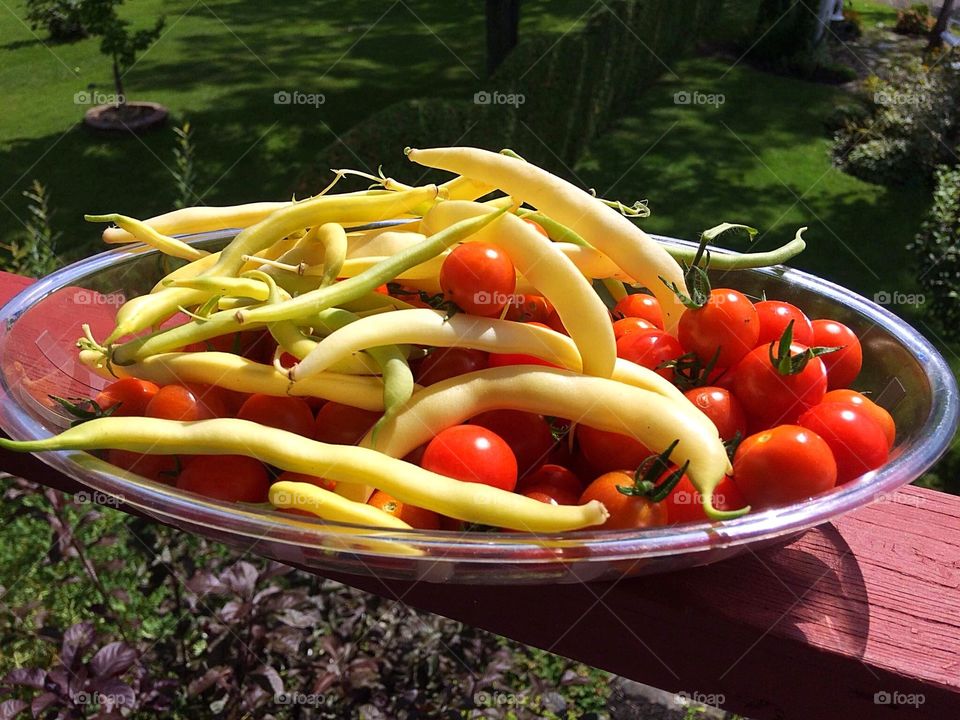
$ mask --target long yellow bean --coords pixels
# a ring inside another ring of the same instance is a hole
[[[241,231],[221,252],[218,262],[205,272],[211,275],[235,275],[243,265],[245,255],[254,255],[292,233],[314,225],[329,222],[372,222],[392,218],[423,201],[436,198],[437,186],[426,186],[405,192],[349,196],[340,195],[315,197],[286,206]],[[197,304],[197,291],[179,288],[172,288],[147,296],[147,301],[137,297],[122,306],[117,313],[117,325],[104,342],[110,344],[125,336],[155,325],[175,313],[177,308]]]
[[[209,254],[209,252],[195,248],[176,238],[161,233],[149,225],[136,219],[118,214],[108,214],[104,215],[85,215],[84,219],[90,222],[108,222],[113,223],[132,235],[135,240],[142,242],[169,256],[190,260],[197,260]]]
[[[417,466],[364,447],[335,445],[313,441],[296,434],[239,419],[220,419],[186,422],[140,417],[104,417],[80,424],[49,438],[22,442],[0,439],[0,448],[21,451],[114,449],[161,454],[239,454],[257,458],[282,469],[323,477],[338,483],[370,485],[381,489],[399,500],[462,520],[534,532],[561,532],[602,524],[609,515],[603,505],[596,501],[574,506],[552,505],[484,484],[464,482],[428,471]]]
[[[515,198],[525,201],[579,233],[586,241],[608,256],[634,280],[648,287],[660,302],[667,331],[673,331],[684,308],[660,279],[675,283],[681,289],[685,288],[683,273],[678,263],[657,243],[628,219],[572,184],[534,165],[500,154],[474,148],[454,147],[417,150],[408,148],[409,159],[422,165],[446,170],[494,185]]]
[[[259,393],[281,397],[288,395],[304,397],[314,397],[373,411],[383,411],[383,382],[379,377],[328,372],[315,375],[307,380],[291,383],[289,377],[272,366],[259,363],[231,353],[217,352],[181,352],[161,353],[127,365],[106,365],[102,354],[91,350],[82,350],[79,354],[80,362],[92,371],[109,380],[125,377],[137,377],[160,385],[190,383],[214,385],[243,393]]]
[[[634,438],[655,452],[663,452],[674,440],[679,440],[671,459],[678,464],[689,462],[688,475],[703,497],[704,509],[712,520],[739,515],[715,509],[712,503],[713,490],[730,468],[726,452],[714,426],[710,431],[705,424],[689,422],[687,413],[679,403],[662,395],[609,379],[579,375],[565,370],[525,366],[512,366],[481,370],[439,382],[415,394],[407,404],[379,428],[374,447],[387,455],[402,457],[444,429],[486,411],[497,409],[512,409],[566,418],[602,430],[624,434]],[[361,444],[373,448],[375,440],[369,433]]]
[[[388,528],[412,529],[410,525],[393,515],[367,504],[350,500],[333,492],[309,483],[286,481],[280,481],[271,485],[269,492],[269,502],[279,508],[296,509],[303,510],[329,521]]]

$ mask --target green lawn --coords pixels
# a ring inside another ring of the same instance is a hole
[[[169,107],[176,122],[188,117],[194,127],[200,171],[195,190],[199,201],[207,204],[287,197],[296,190],[296,178],[313,164],[313,157],[340,133],[387,104],[409,97],[439,96],[469,99],[479,88],[484,66],[483,4],[470,3],[452,14],[444,3],[375,3],[356,0],[313,0],[285,5],[280,13],[270,3],[235,0],[139,0],[122,8],[135,27],[146,27],[158,13],[167,15],[166,32],[129,72],[125,80],[129,99],[159,101]],[[173,134],[169,129],[142,136],[108,139],[93,136],[77,126],[86,106],[74,103],[75,93],[88,90],[112,92],[110,67],[95,38],[64,45],[45,45],[22,23],[23,2],[0,5],[0,196],[0,242],[20,230],[26,207],[21,192],[34,177],[48,185],[57,214],[56,223],[65,233],[61,245],[75,255],[95,249],[98,233],[82,224],[81,213],[116,211],[143,217],[167,210],[175,197],[171,177]],[[584,10],[574,1],[525,0],[520,33],[565,33]],[[326,102],[318,107],[274,104],[275,92],[323,93]],[[375,165],[380,159],[362,158]]]
[[[608,196],[624,200],[648,198],[652,215],[642,225],[651,232],[695,239],[701,230],[724,221],[748,223],[761,230],[757,249],[766,249],[790,239],[799,226],[807,226],[808,251],[792,263],[870,295],[881,289],[900,289],[911,286],[905,245],[912,239],[929,201],[929,190],[921,187],[888,188],[866,183],[832,168],[829,152],[831,141],[822,121],[846,94],[837,88],[759,72],[741,64],[731,69],[728,60],[690,59],[676,64],[672,75],[644,94],[608,134],[596,141],[574,169],[583,183]],[[674,94],[683,91],[725,96],[722,105],[674,104]]]

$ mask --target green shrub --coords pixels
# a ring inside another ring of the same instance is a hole
[[[604,5],[574,30],[560,37],[539,35],[523,38],[476,96],[459,99],[415,99],[388,106],[352,129],[323,151],[321,167],[354,166],[358,157],[385,162],[385,172],[407,171],[399,150],[406,145],[468,144],[492,148],[513,147],[531,161],[560,172],[575,161],[590,140],[627,110],[637,94],[663,74],[665,65],[711,27],[720,10],[720,0],[694,0],[680,4],[664,0],[614,0]],[[301,179],[299,190],[314,191],[322,179],[310,176]],[[523,98],[515,104],[494,101],[495,97]]]
[[[960,164],[939,166],[935,173],[935,187],[932,206],[927,217],[914,241],[909,247],[916,255],[919,279],[926,297],[925,308],[939,329],[942,338],[952,341],[960,341]]]
[[[24,224],[25,230],[22,237],[13,239],[8,243],[0,244],[0,248],[5,252],[0,255],[0,270],[7,271],[32,277],[41,277],[52,272],[58,267],[59,263],[56,253],[56,244],[60,234],[52,229],[51,221],[54,211],[50,208],[49,195],[45,186],[36,179],[22,194],[27,200],[27,218]]]
[[[26,19],[32,30],[39,32],[47,32],[50,39],[56,42],[66,42],[83,38],[87,33],[82,21],[82,15],[84,0],[26,0]]]
[[[871,112],[864,117],[853,117],[836,133],[833,151],[836,163],[847,172],[868,181],[894,185],[919,180],[929,180],[935,167],[949,158],[950,148],[954,145],[960,116],[957,105],[960,94],[960,80],[957,72],[945,63],[927,68],[917,59],[895,70],[889,78],[872,78],[867,82],[865,99]]]
[[[928,6],[923,3],[918,3],[905,10],[898,11],[896,24],[894,28],[894,32],[906,35],[924,35],[930,32],[935,23],[935,19],[930,13]]]
[[[765,66],[782,65],[786,60],[797,57],[811,50],[819,13],[819,0],[763,0],[760,5],[754,30],[755,41],[749,51],[751,60]]]

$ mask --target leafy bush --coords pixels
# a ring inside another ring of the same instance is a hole
[[[868,181],[886,184],[898,184],[931,178],[935,167],[949,158],[958,128],[960,91],[959,74],[946,63],[927,68],[917,59],[897,69],[887,78],[870,78],[866,84],[866,101],[871,111],[866,117],[853,117],[836,133],[833,151],[836,163],[847,172]]]
[[[0,244],[0,249],[5,250],[5,256],[0,254],[0,269],[32,277],[40,277],[51,273],[59,264],[55,247],[60,234],[52,229],[51,220],[53,213],[49,206],[49,197],[45,186],[35,179],[29,188],[22,193],[28,202],[24,237],[12,239],[9,243]]]
[[[930,13],[928,6],[924,3],[917,3],[905,10],[898,11],[896,24],[894,28],[894,32],[906,35],[923,35],[928,34],[935,24],[935,19]]]
[[[56,42],[66,42],[83,38],[87,33],[82,21],[82,11],[85,0],[26,0],[26,19],[32,29],[39,32],[46,31],[51,39]]]
[[[819,13],[819,0],[763,0],[759,8],[754,29],[755,43],[748,52],[752,60],[763,65],[780,65],[787,59],[794,58],[805,53],[811,49]]]
[[[856,72],[851,68],[832,60],[823,43],[814,46],[814,37],[819,15],[819,0],[763,0],[760,5],[754,30],[756,39],[748,51],[748,56],[754,64],[768,71],[798,77],[806,80],[831,84],[842,84],[856,79]]]
[[[932,206],[927,217],[914,241],[909,247],[917,255],[918,276],[926,296],[925,308],[933,317],[943,337],[953,341],[960,341],[960,164],[939,166],[935,173],[935,187]]]

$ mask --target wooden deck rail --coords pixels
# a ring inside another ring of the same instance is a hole
[[[815,529],[788,544],[697,569],[612,583],[513,587],[430,585],[332,574],[328,577],[415,607],[444,615],[696,699],[719,699],[725,709],[759,719],[960,718],[960,498],[909,486],[887,499]],[[77,482],[54,471],[32,456],[0,453],[0,469],[70,493],[83,489]],[[0,305],[30,281],[15,276],[0,274]]]

